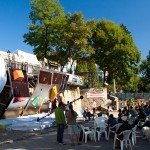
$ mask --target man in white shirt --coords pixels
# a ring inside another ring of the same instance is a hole
[[[94,118],[96,113],[96,109],[97,105],[96,107],[96,102],[97,101],[93,100],[93,120]]]
[[[99,113],[98,116],[94,121],[94,125],[98,126],[101,125],[101,127],[105,127],[106,125],[106,121],[104,117],[102,117],[102,113]]]

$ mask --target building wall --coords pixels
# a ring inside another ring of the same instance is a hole
[[[101,105],[103,107],[105,105],[107,106],[108,101],[107,100],[107,90],[106,88],[100,89],[92,89],[94,88],[88,89],[81,89],[78,87],[67,87],[67,88],[64,93],[65,100],[70,102],[74,100],[75,99],[79,98],[81,96],[85,97],[82,100],[80,99],[74,102],[73,105],[75,111],[80,111],[88,107],[92,112],[92,108],[93,100],[95,100],[97,104],[97,106],[98,110]],[[96,92],[101,95],[101,94],[105,95],[101,97],[93,97],[89,98],[87,97],[87,93],[94,92],[94,91],[98,91]]]

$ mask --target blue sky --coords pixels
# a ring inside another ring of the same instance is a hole
[[[64,7],[65,13],[71,12],[72,14],[77,11],[81,11],[84,15],[85,20],[92,19],[103,19],[110,20],[119,25],[124,24],[131,33],[133,37],[136,46],[141,52],[142,59],[146,59],[146,57],[150,48],[150,0],[60,0],[60,4]],[[30,3],[29,5],[30,0],[0,0],[0,50],[6,51],[9,50],[12,52],[16,51],[18,49],[31,53],[33,53],[32,47],[23,42],[23,34],[28,33],[28,25],[30,22],[29,17],[30,7]]]

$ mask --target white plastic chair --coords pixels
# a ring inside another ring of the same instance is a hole
[[[112,127],[109,127],[108,132],[108,141],[109,139],[110,135],[110,131],[112,133],[116,133],[116,132],[122,124],[123,123],[118,123]],[[116,128],[115,129],[115,130],[112,129]]]
[[[100,141],[101,134],[104,133],[105,135],[105,139],[108,140],[107,133],[107,126],[108,126],[105,122],[101,122],[101,123],[94,122],[94,127],[95,135],[94,133],[95,137],[96,140],[96,132],[98,136],[97,140]]]
[[[84,127],[86,126],[81,125],[81,128],[83,132],[82,143],[85,137],[85,141],[83,142],[87,143],[87,137],[89,134],[93,134],[92,135],[95,141],[96,142],[95,136],[96,138],[95,133],[92,129],[91,131],[89,127]]]
[[[132,131],[133,130],[127,130],[122,132],[119,134],[120,135],[123,134],[123,140],[121,140],[117,137],[118,135],[116,134],[115,133],[114,142],[113,149],[115,149],[116,144],[116,140],[119,140],[120,142],[121,150],[123,150],[124,141],[127,149],[127,142],[129,142],[130,148],[132,150],[132,146],[131,143],[130,138],[129,138]]]
[[[144,125],[145,121],[144,119],[140,119],[138,123],[138,127],[139,125],[140,127]]]
[[[132,128],[132,141],[133,147],[136,143],[136,133],[137,125],[134,125],[136,126]]]
[[[118,127],[116,128],[120,129],[118,128],[124,123],[118,123],[117,125]]]

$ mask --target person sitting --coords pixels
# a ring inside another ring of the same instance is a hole
[[[149,104],[148,108],[145,113],[146,113],[147,117],[148,116],[150,115],[150,106]]]
[[[119,112],[118,115],[118,123],[122,123],[122,121],[121,117],[123,116],[122,113],[122,112],[120,108],[118,111]]]
[[[104,117],[102,117],[102,113],[99,113],[97,118],[95,118],[94,123],[99,124],[103,124],[102,127],[104,125],[105,126],[106,121]]]
[[[136,110],[131,106],[130,107],[129,113],[132,115],[130,116],[136,116],[138,114]]]
[[[116,132],[117,136],[118,139],[123,140],[123,134],[119,134],[122,132],[128,130],[133,130],[131,129],[135,126],[133,125],[128,124],[128,117],[126,116],[124,116],[121,118],[123,123],[122,124],[118,129]],[[117,142],[116,140],[117,144],[116,148],[120,148],[120,143],[117,139]],[[132,136],[133,135],[130,135],[130,139]]]
[[[116,119],[113,115],[114,114],[110,114],[108,119],[108,123],[109,127],[112,127],[118,123]],[[117,129],[115,128],[110,129],[114,131]]]
[[[87,119],[87,117],[89,122],[92,115],[88,108],[86,108],[83,113],[83,115],[86,121]]]
[[[122,111],[122,113],[124,116],[128,116],[129,115],[129,111],[128,111],[127,107],[124,107]]]
[[[138,115],[138,119],[143,121],[144,122],[145,122],[146,116],[144,112],[143,112],[141,108],[140,107]]]

